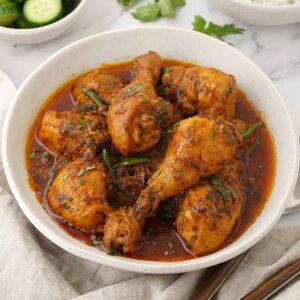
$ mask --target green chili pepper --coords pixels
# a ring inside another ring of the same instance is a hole
[[[148,162],[148,158],[144,157],[131,157],[133,158],[126,159],[115,165],[111,168],[114,170],[121,167],[126,166],[140,164],[144,164]]]
[[[118,180],[114,172],[114,168],[112,168],[111,163],[108,152],[107,151],[104,147],[102,151],[102,156],[103,162],[106,168],[112,171],[112,177],[113,183],[117,190],[121,192],[126,196],[131,199],[134,200],[137,198],[127,191],[126,190]]]
[[[112,168],[108,152],[107,151],[105,148],[103,148],[102,153],[102,157],[104,164],[106,167],[106,169],[107,167],[110,171]]]
[[[97,93],[83,86],[81,86],[79,87],[82,92],[95,103],[98,107],[105,106],[107,105],[102,101],[102,100]]]
[[[262,122],[259,122],[255,123],[248,128],[248,129],[241,133],[242,137],[245,139],[247,139],[254,130],[263,125],[263,123]]]
[[[118,180],[113,173],[113,183],[117,190],[119,191],[129,198],[133,200],[136,200],[136,197],[129,192],[127,191],[126,190]]]

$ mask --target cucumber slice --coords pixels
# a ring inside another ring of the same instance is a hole
[[[21,15],[16,5],[12,3],[8,3],[4,4],[1,4],[0,7],[0,26],[8,26],[10,25],[19,19]]]
[[[63,14],[63,8],[61,0],[26,0],[23,9],[23,13],[26,20],[30,25],[40,27],[38,26],[43,26],[54,22],[61,18]]]

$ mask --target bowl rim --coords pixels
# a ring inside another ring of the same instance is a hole
[[[76,8],[67,15],[54,23],[39,27],[33,28],[23,29],[4,27],[6,26],[0,26],[0,34],[13,35],[31,36],[32,35],[46,32],[50,30],[54,30],[62,26],[70,21],[78,15],[79,13],[83,8],[87,2],[87,0],[80,0],[80,1],[76,7]]]
[[[165,26],[149,26],[147,27],[135,27],[127,29],[115,30],[105,32],[87,37],[74,42],[56,52],[52,55],[32,72],[22,84],[15,96],[6,115],[3,129],[2,150],[3,163],[6,176],[11,189],[19,205],[26,216],[35,227],[44,235],[55,244],[67,251],[75,255],[85,259],[120,269],[142,273],[163,274],[180,273],[193,271],[201,269],[224,262],[246,251],[266,235],[279,219],[283,212],[288,199],[296,183],[299,163],[299,151],[298,136],[291,117],[283,100],[275,86],[271,80],[255,63],[239,50],[232,47],[231,51],[233,51],[250,64],[266,79],[270,86],[274,91],[286,113],[289,127],[292,134],[291,138],[294,146],[291,151],[294,155],[295,164],[292,176],[293,179],[282,193],[283,197],[278,210],[263,228],[255,234],[254,238],[245,240],[236,244],[232,243],[229,251],[227,247],[223,249],[206,256],[184,261],[170,262],[164,262],[140,260],[118,256],[109,256],[102,252],[95,252],[88,248],[80,248],[81,242],[72,244],[63,236],[57,236],[54,231],[45,224],[40,222],[38,218],[33,212],[29,203],[22,198],[22,191],[18,186],[17,181],[13,178],[11,167],[9,163],[8,142],[10,119],[14,112],[14,108],[21,98],[19,96],[33,78],[54,59],[62,55],[64,51],[76,47],[101,36],[105,36],[115,34],[120,34],[132,31],[144,31],[146,35],[148,31],[159,31],[164,30],[194,35],[196,39],[199,34],[191,30]],[[221,41],[203,34],[200,35],[207,40],[214,40],[214,42],[223,46],[230,47],[229,45]],[[226,248],[227,252],[222,252]]]
[[[293,4],[286,4],[276,5],[260,3],[252,2],[245,2],[242,0],[225,0],[242,6],[243,6],[247,8],[257,8],[264,11],[276,10],[277,11],[291,11],[296,8],[300,9],[300,2],[297,2]]]

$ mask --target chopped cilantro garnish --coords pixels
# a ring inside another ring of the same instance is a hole
[[[84,130],[86,127],[86,123],[83,121],[81,121],[79,125],[79,127],[80,131],[84,131]]]
[[[118,249],[116,248],[112,248],[111,250],[107,252],[107,255],[109,255],[113,256],[118,254]]]
[[[79,176],[77,177],[83,176],[85,174],[85,170],[84,169],[80,169],[80,170],[77,175]]]
[[[162,74],[164,75],[170,72],[171,68],[169,67],[164,67],[162,70]]]
[[[102,243],[100,242],[102,242],[100,238],[95,235],[91,235],[90,238],[93,244],[94,245],[98,245]]]
[[[63,177],[63,181],[66,181],[70,176],[69,172],[67,175],[66,173]]]
[[[80,177],[86,174],[87,172],[96,168],[96,166],[90,166],[85,169],[80,169],[80,170],[77,175],[79,176],[77,177]]]
[[[51,155],[46,151],[45,150],[42,154],[42,156],[46,158],[47,157]]]
[[[69,211],[71,211],[72,213],[73,209],[70,205],[69,205],[66,203],[64,203],[63,207]]]
[[[129,92],[136,92],[139,91],[142,87],[143,89],[143,85],[141,84],[137,84],[139,85],[129,87],[127,90]]]
[[[222,196],[224,200],[224,201],[228,201],[235,197],[235,192],[233,189],[226,187],[222,179],[220,179],[217,175],[213,175],[210,180],[212,184]]]
[[[29,154],[29,158],[32,160],[35,159],[36,155],[36,153],[34,151]]]

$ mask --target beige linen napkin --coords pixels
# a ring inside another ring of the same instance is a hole
[[[0,300],[36,299],[51,300],[63,299],[90,300],[94,299],[107,300],[153,300],[159,299],[176,300],[188,299],[203,271],[182,274],[162,275],[146,275],[122,271],[101,265],[81,259],[66,252],[50,242],[35,229],[22,213],[15,200],[10,193],[3,172],[2,163],[0,160]],[[300,227],[290,229],[274,231],[253,248],[243,261],[218,294],[217,299],[238,299],[244,295],[281,267],[300,257]],[[278,296],[277,299],[300,299],[300,282],[295,282]],[[10,98],[4,97],[0,87],[0,123],[1,125]]]

